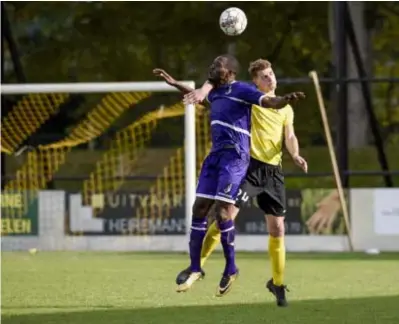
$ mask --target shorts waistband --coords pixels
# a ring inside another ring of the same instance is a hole
[[[264,162],[259,160],[252,157],[249,159],[254,162],[262,165],[272,169],[276,169],[281,170],[281,165],[275,165]]]

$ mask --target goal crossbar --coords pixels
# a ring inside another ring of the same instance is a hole
[[[163,82],[95,82],[85,83],[81,83],[53,83],[31,84],[1,84],[1,94],[16,94],[39,93],[94,93],[117,92],[141,91],[156,92],[175,92],[179,90]],[[194,88],[195,86],[195,81],[182,81],[180,82],[186,86]]]
[[[31,84],[1,84],[1,95],[39,93],[98,93],[121,92],[177,92],[177,89],[163,82],[92,82],[88,83],[53,83]],[[185,189],[186,203],[185,207],[186,217],[186,232],[188,237],[191,224],[191,211],[195,198],[196,176],[196,142],[195,138],[196,134],[195,125],[195,105],[185,105],[185,114],[184,125],[185,139],[184,143],[185,151]],[[179,81],[184,85],[194,89],[195,85],[195,81]]]

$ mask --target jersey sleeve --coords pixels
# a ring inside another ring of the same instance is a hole
[[[248,103],[252,105],[257,105],[261,106],[261,104],[262,98],[266,96],[263,92],[260,91],[255,87],[245,83],[240,82],[237,86],[237,93],[236,91],[237,98]]]
[[[287,106],[287,110],[284,126],[289,125],[293,125],[294,121],[294,113],[293,108],[289,105]]]

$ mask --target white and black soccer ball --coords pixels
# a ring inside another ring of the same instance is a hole
[[[235,7],[231,7],[223,11],[220,17],[219,21],[220,27],[225,34],[229,36],[241,35],[246,28],[247,24],[247,18],[244,12],[240,9]]]

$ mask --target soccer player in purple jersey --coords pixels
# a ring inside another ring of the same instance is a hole
[[[235,80],[239,65],[235,57],[224,55],[215,59],[209,70],[209,78],[202,88],[203,92],[209,92],[208,98],[211,108],[211,129],[212,149],[202,165],[197,188],[196,200],[194,204],[189,248],[191,262],[190,267],[191,273],[184,282],[178,285],[177,290],[179,292],[188,290],[194,283],[202,277],[200,262],[201,250],[207,227],[207,215],[213,205],[215,214],[221,234],[221,241],[226,261],[225,268],[217,290],[217,296],[223,296],[229,291],[238,275],[238,269],[235,263],[235,252],[234,248],[235,230],[232,216],[236,213],[235,204],[242,183],[245,177],[249,163],[250,133],[250,109],[252,104],[270,108],[279,109],[292,102],[304,97],[303,93],[294,93],[281,97],[269,97],[252,86]],[[157,74],[162,75],[162,71],[158,70]],[[184,89],[179,89],[187,93]]]

